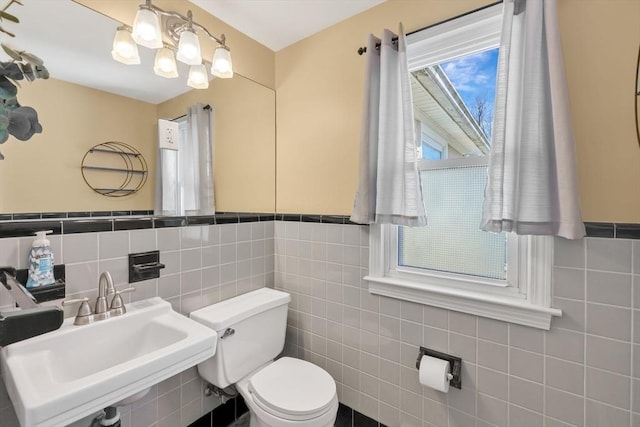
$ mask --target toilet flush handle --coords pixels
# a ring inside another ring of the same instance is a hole
[[[220,338],[221,339],[222,339],[226,338],[235,334],[235,330],[231,328],[227,328],[224,332]]]

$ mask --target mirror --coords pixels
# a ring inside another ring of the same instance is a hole
[[[2,37],[2,41],[41,57],[51,73],[51,79],[22,82],[17,92],[20,104],[35,107],[44,131],[25,142],[11,138],[0,148],[6,159],[0,163],[0,213],[153,210],[153,201],[157,144],[157,120],[174,118],[184,115],[188,106],[198,102],[211,105],[214,110],[214,182],[217,211],[275,212],[275,91],[238,74],[231,79],[213,79],[207,90],[191,90],[186,84],[186,68],[174,79],[164,79],[153,74],[153,52],[140,46],[142,64],[134,66],[124,65],[111,60],[111,45],[115,29],[121,24],[70,0],[52,2],[32,0],[22,6],[14,5],[10,11],[22,21],[10,28],[17,36],[9,41]],[[135,147],[144,157],[150,169],[147,183],[137,193],[124,197],[106,197],[95,192],[84,182],[81,171],[82,156],[93,146],[110,141],[121,142]],[[126,76],[124,67],[141,67],[145,73],[140,82]],[[145,92],[142,88],[147,80],[158,80],[161,88]],[[76,44],[85,45],[84,54],[76,50]],[[32,47],[32,39],[40,43],[36,49]],[[79,61],[79,66],[69,66],[73,61]],[[54,7],[56,20],[50,19]]]

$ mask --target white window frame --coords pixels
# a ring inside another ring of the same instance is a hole
[[[519,236],[509,233],[508,264],[509,268],[506,281],[479,278],[475,276],[401,267],[397,267],[397,226],[387,225],[371,225],[370,230],[370,244],[369,273],[365,278],[369,285],[369,291],[374,294],[435,306],[447,309],[548,330],[553,316],[561,316],[562,312],[551,307],[551,291],[553,260],[553,236]],[[496,5],[408,36],[409,67],[411,71],[498,46],[501,28],[501,5]],[[468,165],[483,161],[466,158],[442,161],[442,167],[461,162]]]
[[[423,144],[430,146],[435,150],[441,153],[441,159],[448,159],[448,145],[445,139],[435,132],[420,118],[415,120],[416,128],[416,143],[421,149]],[[422,158],[421,154],[420,158]]]

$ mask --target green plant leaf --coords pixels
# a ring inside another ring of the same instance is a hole
[[[18,81],[13,79],[9,77],[4,76],[6,77],[6,78],[18,88],[21,88],[21,86]]]
[[[0,98],[7,100],[14,98],[17,94],[17,90],[16,86],[3,76],[0,79]]]
[[[32,64],[40,66],[44,64],[44,61],[36,55],[26,52],[22,51],[24,52],[20,52],[21,55],[24,60]]]
[[[23,76],[22,72],[18,64],[13,62],[8,62],[6,63],[2,63],[3,69],[3,74],[4,76],[13,80],[22,80]]]
[[[0,114],[0,130],[4,130],[7,129],[10,123],[10,120],[8,112],[2,112],[4,113]]]
[[[36,79],[36,75],[34,70],[31,64],[27,63],[20,63],[19,66],[26,80],[30,81],[31,82],[35,80]]]
[[[20,107],[20,105],[17,99],[17,97],[13,96],[15,97],[10,97],[4,100],[4,104],[5,111],[11,111],[15,109]]]
[[[35,72],[36,78],[44,79],[48,79],[50,76],[48,69],[43,65],[36,65],[35,68]]]
[[[6,30],[2,27],[0,25],[0,32],[4,33],[10,36],[11,37],[15,37],[15,34],[10,32],[11,31]]]
[[[9,56],[16,61],[22,61],[22,57],[19,52],[14,49],[8,45],[4,43],[1,43],[0,45],[5,52]]]
[[[0,19],[5,19],[12,22],[17,23],[19,23],[20,22],[18,18],[17,17],[2,10],[0,10]]]
[[[9,137],[9,133],[8,129],[2,129],[4,130],[0,130],[0,144],[1,144],[7,141]],[[2,159],[4,158],[3,156]]]

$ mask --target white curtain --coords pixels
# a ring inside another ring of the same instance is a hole
[[[556,0],[505,0],[494,115],[493,137],[481,228],[491,232],[512,231],[518,234],[555,235],[577,240],[585,235],[585,228],[581,219],[576,169],[574,141],[557,18]]]
[[[424,226],[427,222],[422,196],[422,189],[417,164],[417,154],[414,129],[413,107],[407,62],[406,41],[401,25],[399,35],[385,29],[381,40],[370,34],[367,45],[367,59],[364,102],[360,149],[360,164],[359,181],[351,221],[363,224],[393,224],[409,226]]]
[[[211,107],[200,104],[189,106],[186,117],[179,119],[179,146],[177,151],[166,149],[159,149],[154,211],[156,215],[211,215],[215,213],[213,170],[213,112]]]

